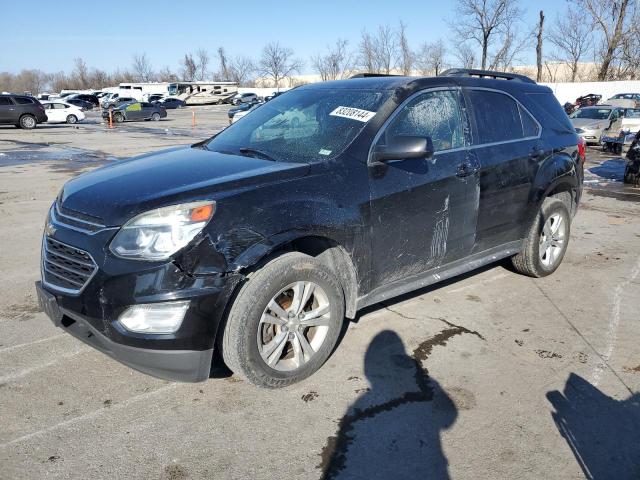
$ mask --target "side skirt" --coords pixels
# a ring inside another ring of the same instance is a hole
[[[518,253],[522,250],[523,240],[518,240],[486,250],[432,269],[420,274],[385,285],[380,286],[357,300],[357,310],[386,300],[442,281],[468,272]]]

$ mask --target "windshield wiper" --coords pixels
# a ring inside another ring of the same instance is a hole
[[[267,153],[261,150],[249,147],[243,147],[239,149],[239,152],[244,155],[249,154],[254,154],[268,160],[274,161],[274,158],[272,157]]]

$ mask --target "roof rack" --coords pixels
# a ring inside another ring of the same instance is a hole
[[[501,72],[486,70],[453,68],[443,72],[438,76],[464,76],[485,78],[502,79],[536,84],[536,82],[530,78],[524,75],[512,73]]]
[[[398,75],[392,74],[376,73],[359,73],[349,77],[349,79],[362,78],[381,77],[385,77],[400,76]]]

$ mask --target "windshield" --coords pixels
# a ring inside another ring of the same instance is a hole
[[[611,112],[611,109],[588,108],[590,109],[579,109],[572,114],[569,118],[585,119],[589,119],[604,120],[608,118]]]
[[[288,162],[312,162],[325,160],[339,155],[358,135],[388,97],[388,92],[363,90],[329,89],[306,89],[292,90],[256,108],[249,114],[214,137],[204,146],[209,150],[236,154],[257,151],[274,160]]]

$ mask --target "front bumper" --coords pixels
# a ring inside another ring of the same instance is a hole
[[[92,326],[88,320],[78,313],[60,307],[60,316],[51,318],[55,325],[83,342],[122,363],[141,372],[163,379],[187,382],[196,382],[206,380],[209,376],[212,364],[213,348],[202,350],[163,350],[135,347],[116,343]],[[43,289],[41,284],[37,281],[36,288]]]

